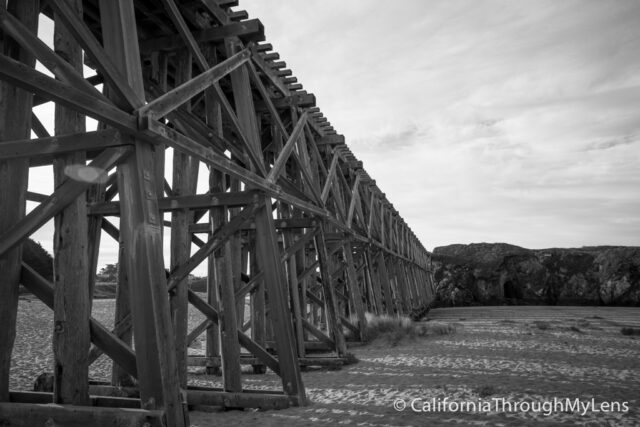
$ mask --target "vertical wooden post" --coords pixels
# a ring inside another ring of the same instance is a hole
[[[362,332],[366,326],[366,321],[365,312],[362,299],[362,294],[359,285],[354,263],[353,254],[353,249],[349,239],[345,239],[343,243],[343,248],[345,259],[347,266],[347,274],[349,282],[349,292],[358,322],[358,326],[360,333],[360,339],[363,339]]]
[[[394,314],[394,309],[392,292],[390,283],[389,282],[389,277],[385,261],[384,250],[381,249],[378,254],[377,267],[378,265],[378,274],[384,294],[385,308],[387,314],[392,315]]]
[[[89,403],[88,382],[88,353],[90,345],[89,325],[90,309],[90,297],[87,282],[89,278],[88,263],[88,230],[85,193],[83,193],[55,217],[54,256],[54,324],[53,343],[54,365],[54,403],[85,405]],[[66,59],[77,72],[82,75],[82,53],[80,47],[63,25],[57,19],[54,31],[54,49],[61,57]],[[55,113],[55,135],[85,132],[85,117],[74,111],[56,104]],[[85,152],[77,151],[54,158],[54,185],[57,187],[68,178],[66,168],[87,164]],[[78,15],[82,17],[82,2],[78,0],[67,0]]]
[[[126,258],[125,247],[122,232],[119,239],[118,266],[118,272],[116,296],[115,307],[115,318],[114,323],[117,325],[131,317],[131,308],[130,287],[125,266],[126,264]],[[114,360],[112,367],[111,383],[116,386],[130,386],[134,384],[130,375],[120,366]],[[118,335],[120,339],[129,345],[132,345],[133,335],[133,328],[128,328]]]
[[[100,246],[102,227],[102,216],[95,215],[88,218],[87,228],[88,232],[88,287],[90,307],[92,306],[92,300],[94,293]],[[105,192],[106,188],[105,184],[98,183],[91,186],[87,191],[87,195],[86,199],[87,204],[105,201]]]
[[[208,263],[207,286],[207,302],[214,307],[218,308],[218,289],[220,285],[215,271],[221,271],[224,261],[223,252],[219,250],[214,252],[209,256]],[[205,90],[205,116],[207,123],[219,137],[223,137],[222,114],[221,107],[212,90]],[[220,356],[220,345],[219,326],[213,325],[207,329],[206,338],[206,358]],[[209,174],[209,191],[213,193],[226,191],[225,178],[224,174],[210,167]],[[216,207],[209,210],[210,231],[212,235],[218,226],[224,222],[225,212],[225,207]],[[213,65],[217,63],[216,51],[214,46],[209,46],[203,51],[208,63]],[[206,366],[206,374],[219,374],[221,371],[219,366]]]
[[[304,357],[305,353],[302,319],[302,311],[300,303],[300,296],[299,291],[300,285],[298,282],[298,273],[297,260],[294,253],[287,261],[287,268],[289,275],[289,281],[293,315],[294,315],[295,326],[294,330],[296,335],[297,352],[299,357]],[[284,231],[284,238],[285,248],[290,246],[294,243],[293,236],[293,232],[289,231]]]
[[[381,286],[379,276],[374,270],[374,264],[372,258],[371,249],[367,247],[365,250],[365,261],[367,266],[366,269],[367,274],[373,293],[374,298],[375,300],[373,305],[375,308],[375,313],[379,315],[384,313]]]
[[[320,268],[325,305],[325,310],[327,318],[328,327],[331,332],[331,337],[334,341],[336,345],[336,351],[341,358],[346,355],[346,344],[341,325],[338,316],[337,302],[329,269],[329,256],[327,251],[324,233],[324,227],[321,223],[320,232],[315,236],[316,247]]]
[[[240,354],[240,347],[238,341],[238,330],[235,295],[234,294],[234,275],[240,273],[233,270],[231,263],[232,257],[232,244],[228,239],[223,246],[223,257],[225,261],[219,265],[220,269],[216,270],[216,274],[218,286],[218,299],[220,303],[219,322],[221,355],[223,382],[224,391],[235,392],[241,392],[242,388],[241,381]]]
[[[284,392],[290,395],[297,395],[302,405],[307,402],[299,366],[295,351],[293,328],[286,295],[283,288],[286,278],[279,254],[279,250],[272,213],[272,205],[270,197],[265,197],[263,206],[257,211],[255,219],[256,225],[256,245],[259,267],[264,273],[265,288],[268,293],[269,317],[274,330],[276,349],[281,369],[281,374]],[[246,68],[242,67],[231,72],[231,77],[237,116],[244,133],[255,152],[261,153],[260,140],[248,73]],[[227,40],[227,53],[232,54],[238,49],[231,40]]]
[[[284,291],[285,276],[279,254],[274,222],[273,222],[271,201],[269,197],[265,197],[265,205],[257,212],[256,221],[256,243],[260,267],[264,274],[264,279],[269,297],[270,319],[273,325],[277,355],[280,363],[283,388],[288,395],[297,395],[303,405],[306,401],[306,396],[303,385],[298,360],[296,356],[293,329],[289,308],[286,303],[288,299]]]
[[[183,407],[177,370],[175,339],[171,321],[162,250],[162,218],[158,211],[156,190],[153,146],[139,141],[130,141],[135,143],[136,152],[118,168],[118,179],[121,207],[121,229],[127,254],[125,266],[131,286],[132,315],[141,403],[144,408],[164,407],[167,423],[172,426],[181,427],[188,425],[188,415]],[[140,99],[141,106],[144,98],[144,91],[133,0],[99,0],[105,50],[111,57]]]
[[[254,341],[264,347],[266,339],[266,329],[265,306],[266,302],[265,297],[265,291],[264,280],[262,280],[251,295],[251,334]],[[251,239],[250,247],[254,248],[251,254],[250,265],[250,271],[252,277],[259,273],[259,269],[257,259],[257,251],[254,238]],[[254,367],[254,371],[261,368]]]
[[[12,350],[16,334],[16,320],[18,305],[18,292],[21,268],[22,246],[20,245],[0,256],[0,339],[0,402],[9,400],[9,376]],[[29,159],[0,160],[0,182],[7,185],[0,185],[0,199],[2,207],[0,211],[0,236],[14,225],[25,215]],[[31,131],[31,113],[33,94],[0,80],[0,141],[29,138]],[[39,0],[10,0],[6,8],[33,32],[37,33],[39,6]],[[10,39],[0,32],[0,50],[3,54],[20,61],[31,67],[35,67],[35,58]],[[1,1],[0,7],[5,8],[6,1]]]
[[[181,387],[186,388],[187,384],[187,351],[188,317],[188,282],[186,278],[179,282],[170,297],[171,309],[176,341],[176,356]],[[190,258],[191,236],[189,226],[193,221],[193,213],[186,209],[172,212],[171,221],[171,265],[172,269],[185,262]],[[172,188],[174,196],[194,195],[196,191],[199,162],[194,158],[178,150],[174,150],[173,157],[173,179]],[[191,79],[192,59],[190,52],[185,51],[177,53],[177,60],[175,80],[175,86]],[[190,110],[190,101],[181,107]]]
[[[307,277],[299,283],[299,288],[301,311],[301,317],[308,320],[309,313],[307,299],[307,290],[309,286],[310,279]],[[306,270],[306,269],[309,264],[309,260],[310,256],[307,252],[307,248],[303,248],[302,250],[298,252],[297,257],[298,265],[302,271]],[[308,336],[308,331],[303,328],[302,333],[302,340],[304,344]],[[307,231],[311,233],[311,230]]]
[[[396,278],[396,288],[398,292],[398,299],[397,304],[399,308],[399,313],[407,313],[410,308],[410,303],[407,294],[407,288],[405,280],[404,273],[402,266],[402,261],[398,258],[394,257],[395,261],[392,267]]]

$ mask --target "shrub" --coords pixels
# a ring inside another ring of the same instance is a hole
[[[369,342],[380,339],[385,341],[392,346],[396,346],[402,342],[407,340],[411,341],[419,337],[425,337],[431,335],[446,335],[455,333],[457,328],[455,324],[432,322],[419,323],[413,322],[410,318],[403,316],[394,316],[383,315],[377,316],[367,313],[367,324],[364,330],[364,341]]]
[[[387,315],[376,316],[369,313],[366,314],[367,324],[364,330],[363,337],[364,341],[372,341],[383,336],[386,336],[392,338],[392,342],[397,342],[405,336],[411,336],[414,331],[413,322],[407,317],[401,316],[395,317]]]

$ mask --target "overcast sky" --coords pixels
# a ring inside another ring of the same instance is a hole
[[[239,5],[264,23],[266,36],[308,92],[315,93],[319,106],[399,212],[427,248],[453,243],[506,242],[532,248],[595,245],[640,245],[640,0],[549,1],[423,0],[242,0]]]
[[[452,243],[505,242],[531,248],[574,247],[589,245],[640,245],[640,0],[555,0],[551,1],[423,0],[241,0],[241,8],[264,23],[267,39],[308,91],[316,95],[318,105],[357,156],[427,249]],[[51,174],[38,169],[30,174],[30,190],[52,193]],[[104,236],[100,265],[117,260],[117,246]],[[51,251],[53,226],[49,224],[33,236]],[[39,116],[53,132],[51,108],[41,107]],[[51,21],[41,23],[41,35],[51,38]]]

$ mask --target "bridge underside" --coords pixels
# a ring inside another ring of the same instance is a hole
[[[188,425],[188,405],[275,408],[306,404],[300,366],[339,366],[348,360],[345,334],[360,340],[366,323],[365,312],[400,316],[425,307],[433,297],[428,253],[317,107],[314,96],[306,92],[264,38],[261,22],[233,9],[238,1],[69,0],[65,1],[11,0],[0,2],[0,376],[0,424],[15,426],[55,423],[62,425]],[[9,372],[15,335],[19,282],[53,310],[53,393],[9,391]],[[113,239],[119,246],[119,270],[113,330],[90,317],[102,239]],[[54,284],[21,261],[22,242],[51,219],[54,223]],[[242,384],[241,365],[248,364],[258,373],[271,368],[282,380],[282,388],[270,391],[252,390]],[[222,375],[222,389],[191,387],[186,380],[189,364]],[[28,191],[29,168],[52,165],[53,194]],[[113,360],[112,380],[107,384],[89,384],[88,368],[103,353]],[[189,290],[187,276],[204,262],[208,271],[206,294]],[[204,333],[206,356],[188,356],[188,345]],[[55,23],[54,34],[38,36],[38,21],[43,15]],[[201,312],[206,320],[189,331],[188,308]],[[53,136],[38,115],[55,110]],[[170,248],[170,258],[165,261],[163,247]],[[27,213],[26,201],[38,203]]]

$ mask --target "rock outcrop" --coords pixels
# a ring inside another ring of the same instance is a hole
[[[445,306],[507,304],[596,305],[640,305],[640,247],[586,247],[578,249],[552,249],[532,250],[502,243],[491,244],[480,243],[465,245],[458,244],[435,248],[432,259],[437,290],[436,306]]]

